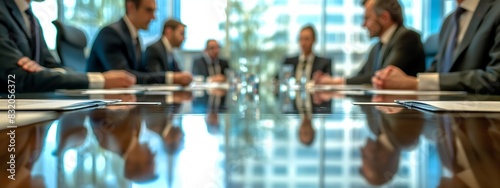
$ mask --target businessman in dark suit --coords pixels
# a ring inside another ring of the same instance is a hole
[[[200,75],[205,77],[207,81],[212,82],[226,82],[226,77],[225,72],[229,67],[228,63],[225,59],[220,59],[219,56],[220,47],[217,41],[213,39],[209,39],[206,43],[206,47],[203,56],[199,58],[194,61],[192,71],[193,75]]]
[[[54,58],[50,53],[42,34],[42,29],[38,21],[31,11],[30,4],[31,0],[6,0],[0,2],[0,58],[2,61],[0,64],[0,73],[3,75],[0,86],[5,89],[15,89],[16,93],[25,92],[39,92],[52,91],[58,89],[75,89],[100,88],[127,87],[135,83],[135,77],[124,71],[111,71],[103,73],[95,73],[79,74],[65,70]],[[7,86],[8,80],[15,81],[15,87]],[[6,90],[1,90],[0,93],[6,93]]]
[[[414,76],[418,73],[425,70],[425,56],[422,43],[419,34],[414,31],[407,29],[403,24],[403,17],[401,7],[397,0],[364,0],[363,3],[365,9],[363,26],[369,30],[370,37],[379,37],[380,41],[371,49],[367,60],[360,71],[354,76],[346,79],[337,77],[322,76],[314,79],[320,84],[371,84],[371,79],[376,71],[390,65],[398,67],[404,72],[409,75]]]
[[[192,80],[192,75],[189,73],[181,71],[178,64],[173,55],[173,48],[179,48],[184,40],[185,30],[186,26],[182,23],[174,19],[170,19],[165,22],[162,33],[162,37],[158,41],[147,47],[144,58],[142,64],[144,70],[153,73],[162,72],[166,73],[167,77],[167,83],[171,84],[172,83],[184,85],[188,85]]]
[[[101,30],[94,41],[87,64],[87,71],[91,71],[102,72],[110,70],[127,70],[136,76],[138,84],[168,83],[169,79],[164,72],[144,72],[140,70],[142,55],[141,45],[138,33],[139,29],[147,30],[151,20],[155,18],[156,4],[154,0],[125,0],[126,10],[126,15],[121,19],[119,21],[105,27]]]
[[[376,73],[372,80],[373,84],[378,88],[395,89],[430,90],[447,90],[466,91],[470,93],[493,94],[500,94],[500,31],[500,1],[488,0],[457,0],[459,7],[449,16],[445,20],[439,35],[439,50],[434,62],[430,69],[425,73],[420,73],[415,77],[406,74],[396,67],[390,66]]]
[[[308,25],[302,28],[300,33],[299,40],[301,50],[301,54],[298,56],[284,59],[284,65],[292,65],[294,68],[294,77],[298,80],[304,75],[309,81],[315,72],[320,72],[331,75],[332,71],[331,68],[332,60],[330,59],[317,56],[313,53],[313,45],[316,39],[316,34],[315,30],[313,26]]]

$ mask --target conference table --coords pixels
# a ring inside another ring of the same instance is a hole
[[[144,94],[80,95],[68,96],[58,93],[43,93],[17,94],[17,98],[103,98],[142,102],[160,101],[162,105],[119,105],[62,112],[50,120],[15,128],[15,180],[7,179],[12,173],[8,171],[11,152],[7,151],[9,129],[1,130],[1,172],[1,187],[190,187],[270,188],[293,187],[299,188],[326,187],[371,187],[375,186],[420,188],[425,187],[494,187],[500,184],[500,113],[441,112],[437,113],[395,106],[353,105],[352,102],[388,102],[398,99],[471,100],[500,100],[500,97],[476,94],[427,96],[407,95],[370,95],[340,91],[314,91],[286,89],[272,85],[263,85],[254,89],[226,89],[184,90]]]

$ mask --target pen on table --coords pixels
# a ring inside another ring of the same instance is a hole
[[[355,105],[359,105],[376,106],[403,106],[399,104],[394,102],[354,102],[351,104]]]
[[[107,106],[112,105],[161,105],[161,102],[119,102],[115,103],[107,104]]]

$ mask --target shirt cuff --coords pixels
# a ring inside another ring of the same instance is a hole
[[[65,69],[61,68],[53,68],[50,70],[64,74],[68,73],[67,72]]]
[[[165,78],[165,80],[166,78],[165,83],[170,85],[174,83],[174,72],[168,71],[164,74],[166,74]]]
[[[165,95],[165,103],[168,104],[173,104],[174,102],[174,97],[173,93],[171,94],[169,94]]]
[[[87,73],[87,75],[89,82],[89,89],[103,89],[105,84],[105,79],[102,73]]]
[[[439,81],[439,73],[420,73],[417,75],[418,85],[418,90],[434,91],[438,91],[440,90]]]

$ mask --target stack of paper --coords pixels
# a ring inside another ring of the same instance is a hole
[[[395,102],[404,106],[412,108],[416,108],[426,110],[438,112],[444,111],[467,112],[500,112],[500,101],[428,101],[406,100],[397,100]]]

